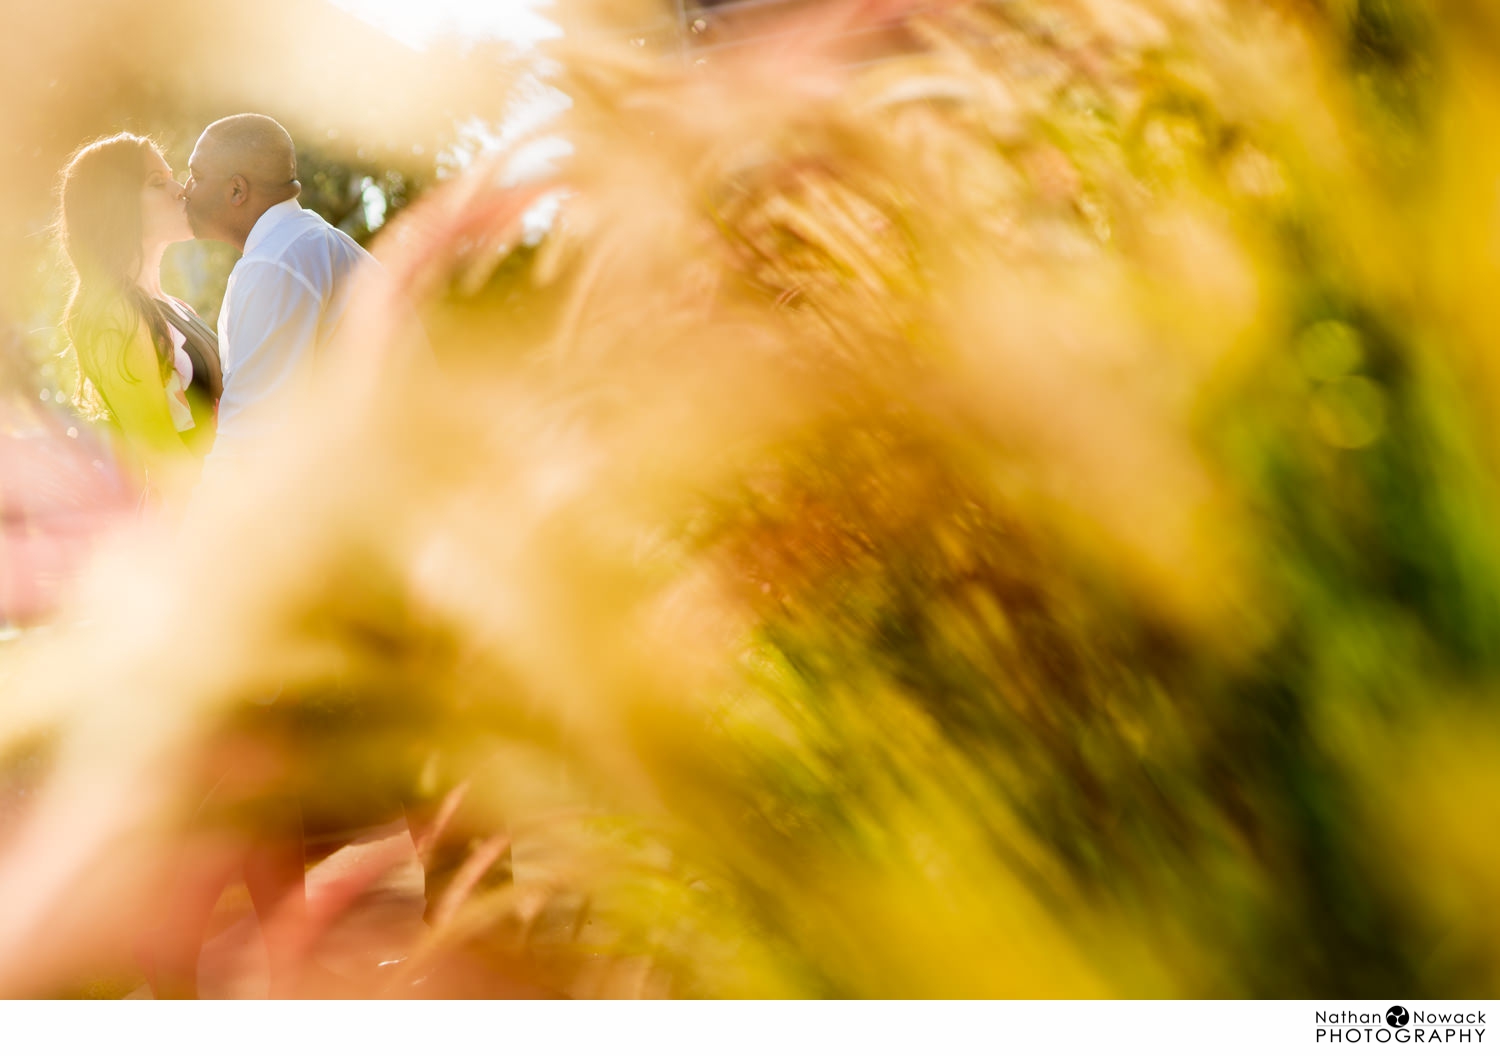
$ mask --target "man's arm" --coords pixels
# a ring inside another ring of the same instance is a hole
[[[235,274],[225,333],[229,359],[218,415],[217,434],[210,462],[245,456],[273,428],[281,413],[278,405],[289,396],[297,380],[310,365],[317,340],[322,299],[306,281],[275,262],[264,261],[243,262]]]

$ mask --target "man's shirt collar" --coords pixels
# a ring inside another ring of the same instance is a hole
[[[247,256],[269,235],[272,230],[285,219],[302,211],[298,199],[294,197],[271,206],[262,214],[253,226],[246,239],[243,255]]]

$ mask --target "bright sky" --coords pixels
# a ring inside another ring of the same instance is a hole
[[[561,29],[536,12],[551,5],[552,0],[329,0],[335,5],[413,48],[424,49],[439,37],[455,35],[467,39],[502,39],[527,47],[562,35]],[[528,79],[523,99],[503,125],[491,127],[476,119],[461,130],[465,135],[446,152],[448,169],[462,168],[480,155],[509,147],[520,135],[533,130],[570,106],[570,99],[533,76]],[[571,153],[571,146],[562,137],[545,137],[513,151],[505,176],[510,183],[535,178],[552,171],[552,162]],[[526,243],[533,244],[548,231],[561,201],[555,193],[544,198],[524,216]],[[383,224],[388,204],[379,188],[367,179],[363,197],[366,222],[372,232]]]
[[[559,28],[536,12],[538,8],[550,6],[550,0],[330,0],[338,7],[373,25],[414,48],[422,49],[439,36],[450,35],[472,38],[500,38],[526,46],[561,35]]]

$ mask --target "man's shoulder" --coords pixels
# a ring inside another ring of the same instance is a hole
[[[242,258],[233,271],[231,278],[238,283],[279,281],[284,276],[320,287],[374,259],[355,240],[314,213],[304,211],[306,218],[282,226],[274,233],[280,237],[268,239]]]
[[[295,269],[310,257],[327,256],[373,259],[350,235],[330,223],[314,211],[304,209],[272,234],[281,236],[269,238],[243,259],[247,261],[258,261],[289,266]]]
[[[244,261],[274,261],[283,257],[291,246],[308,237],[318,237],[330,226],[314,211],[299,208],[281,215],[272,228],[242,257]]]

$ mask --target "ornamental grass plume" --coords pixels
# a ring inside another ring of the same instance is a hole
[[[393,299],[376,300],[287,433],[242,480],[205,489],[180,536],[147,527],[104,554],[66,616],[3,654],[4,743],[49,745],[42,796],[13,827],[0,862],[0,985],[9,994],[52,993],[124,959],[133,913],[158,885],[205,753],[256,753],[251,782],[296,794],[327,824],[383,821],[402,795],[446,790],[472,861],[397,974],[348,979],[358,994],[550,992],[582,996],[1261,997],[1486,996],[1500,979],[1494,905],[1500,859],[1475,836],[1493,828],[1500,564],[1495,524],[1493,312],[1500,29],[1482,4],[1253,5],[1229,0],[975,1],[792,14],[772,42],[683,58],[575,32],[557,46],[573,153],[550,184],[509,186],[504,156],[479,162],[398,217],[375,247],[425,324],[438,366],[388,347]],[[847,64],[846,31],[896,14],[906,51],[878,65]],[[542,193],[562,196],[557,223],[538,247],[521,244],[521,219]],[[504,847],[514,853],[514,883],[473,883]],[[246,741],[244,727],[269,714],[285,735]]]

